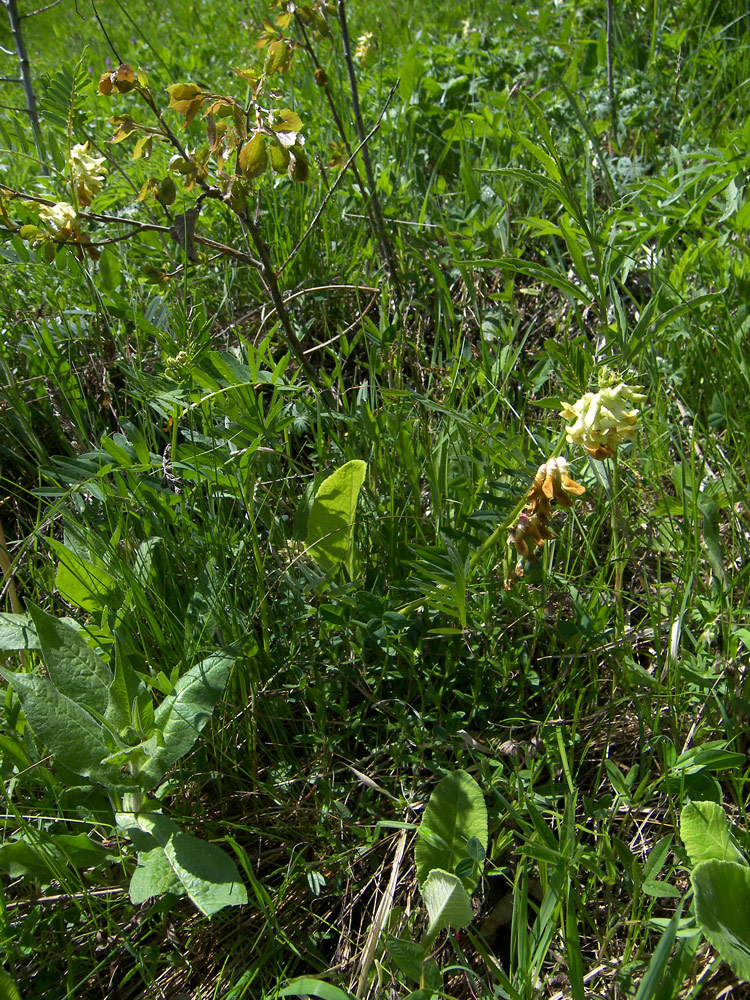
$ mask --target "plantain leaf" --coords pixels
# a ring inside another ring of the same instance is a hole
[[[433,869],[454,872],[461,863],[461,881],[468,891],[472,891],[477,885],[479,874],[474,864],[467,871],[462,863],[472,857],[468,844],[474,837],[485,851],[488,840],[488,821],[486,805],[481,790],[475,780],[466,771],[460,770],[444,777],[434,789],[424,813],[415,850],[418,882],[423,886]]]
[[[473,918],[473,912],[468,894],[460,878],[448,872],[433,868],[421,888],[422,895],[428,911],[429,925],[421,945],[427,950],[437,933],[445,928],[462,929],[468,926]]]
[[[317,492],[308,519],[306,544],[316,562],[325,570],[329,571],[341,563],[345,563],[351,579],[355,576],[353,534],[358,499],[368,465],[359,459],[348,462],[324,480]]]
[[[698,865],[692,874],[691,881],[695,896],[695,912],[697,922],[707,939],[740,979],[750,981],[750,894],[750,867],[728,861],[710,860]]]
[[[711,801],[689,802],[683,809],[680,818],[680,836],[685,846],[692,865],[696,866],[705,861],[714,860],[743,863],[745,859],[730,828],[724,808],[719,804]]]

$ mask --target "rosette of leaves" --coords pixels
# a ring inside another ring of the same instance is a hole
[[[724,808],[714,801],[695,801],[685,806],[680,816],[680,834],[692,866],[691,883],[694,895],[695,919],[702,933],[740,979],[750,982],[750,908],[747,903],[750,896],[750,866],[741,845],[743,837],[730,826]]]
[[[54,760],[58,773],[68,786],[103,786],[115,806],[114,826],[131,840],[137,850],[138,864],[129,888],[134,904],[164,893],[187,895],[200,911],[209,916],[225,906],[246,903],[247,896],[234,863],[219,847],[185,833],[163,813],[160,801],[145,794],[157,787],[171,767],[193,747],[224,691],[235,657],[231,650],[221,650],[187,670],[157,706],[142,675],[115,651],[113,666],[88,643],[75,627],[29,604],[29,616],[15,615],[10,626],[0,629],[0,649],[39,649],[47,673],[0,671],[10,686],[37,741]]]

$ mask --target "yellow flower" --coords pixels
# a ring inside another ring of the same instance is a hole
[[[642,402],[648,397],[638,391],[641,387],[629,386],[621,381],[616,384],[603,386],[597,393],[587,393],[572,405],[564,403],[561,412],[564,419],[572,422],[566,429],[566,439],[571,444],[582,445],[591,456],[598,459],[613,457],[618,444],[634,438],[640,410],[630,404]]]
[[[86,208],[91,202],[94,196],[102,189],[104,176],[106,172],[105,163],[105,158],[97,158],[89,155],[89,143],[75,145],[71,148],[69,162],[72,179],[79,205]]]
[[[367,65],[369,58],[375,47],[373,32],[368,31],[363,34],[357,39],[357,43],[354,55],[355,59],[363,65]]]
[[[43,206],[38,209],[38,213],[41,219],[45,221],[49,227],[56,235],[65,237],[69,236],[76,217],[75,209],[69,204],[65,202],[61,202],[51,206]]]

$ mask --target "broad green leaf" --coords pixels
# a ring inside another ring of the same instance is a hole
[[[103,737],[101,725],[83,708],[59,692],[47,678],[38,675],[16,673],[0,670],[20,699],[26,719],[39,740],[47,747],[54,758],[76,774],[93,778],[104,783],[112,783],[119,774],[100,762],[111,752]]]
[[[750,982],[750,867],[728,861],[710,860],[698,865],[692,873],[691,880],[695,897],[695,912],[697,922],[707,939],[740,979]]]
[[[295,112],[289,109],[281,109],[275,113],[275,120],[272,126],[273,131],[280,133],[297,132],[303,129],[302,122],[300,116]]]
[[[386,950],[401,973],[419,985],[422,979],[422,968],[428,954],[423,946],[418,943],[400,939],[388,934],[386,941]]]
[[[53,876],[51,867],[44,855],[38,850],[24,840],[15,840],[3,844],[0,848],[0,868],[12,878],[31,876],[35,878],[50,880]]]
[[[464,885],[458,877],[446,871],[433,869],[421,887],[421,891],[428,913],[429,925],[422,943],[425,950],[440,930],[447,928],[462,929],[468,926],[474,917],[470,899]]]
[[[85,559],[57,540],[49,538],[49,544],[57,552],[59,559],[56,581],[57,590],[63,599],[89,612],[99,612],[106,606],[115,607],[118,603],[118,588],[115,580],[107,571]]]
[[[161,778],[170,766],[188,752],[209,720],[215,706],[223,692],[235,657],[223,652],[212,656],[193,667],[179,679],[172,693],[166,697],[156,711],[154,718],[154,727],[159,744],[151,758],[142,766],[139,776],[143,788],[153,787]]]
[[[74,628],[65,624],[28,601],[28,606],[39,640],[42,654],[50,679],[60,693],[100,716],[104,716],[109,698],[109,689],[113,679],[110,669]]]
[[[488,843],[488,822],[486,805],[481,790],[475,780],[466,771],[460,770],[443,778],[433,790],[423,816],[415,851],[418,881],[422,887],[433,869],[453,872],[458,864],[469,856],[467,844],[475,836],[485,851]],[[478,875],[473,871],[462,875],[462,882],[468,891],[473,891],[478,881]]]
[[[159,846],[151,850],[140,852],[138,856],[138,865],[131,878],[129,889],[130,900],[134,905],[138,905],[153,897],[159,897],[167,893],[178,895],[184,895],[185,889],[173,870],[163,848]]]
[[[111,851],[90,839],[85,833],[77,834],[53,834],[50,839],[51,847],[69,864],[80,869],[90,869],[119,858],[119,850]]]
[[[146,812],[141,814],[123,813],[117,814],[116,823],[130,834],[130,830],[139,830],[155,840],[159,846],[148,851],[149,856],[156,849],[162,850],[166,862],[180,886],[199,910],[209,917],[227,906],[246,904],[247,896],[236,866],[229,856],[216,845],[199,839],[185,833],[171,820],[159,813]],[[166,872],[164,861],[151,858],[144,865],[148,870],[136,880],[136,894],[148,889],[147,879]]]
[[[0,613],[0,651],[12,651],[39,648],[39,641],[32,622],[30,616],[25,614]]]
[[[680,818],[680,835],[693,866],[711,860],[744,863],[745,859],[731,831],[724,808],[719,804],[711,801],[689,802],[683,809]]]
[[[277,993],[279,997],[293,996],[311,996],[318,997],[322,1000],[354,1000],[352,995],[330,983],[308,977],[303,977],[293,981]]]
[[[353,532],[357,503],[368,465],[359,459],[348,462],[324,480],[316,494],[308,520],[306,544],[316,562],[327,572],[341,562],[346,565],[350,578],[354,578],[354,557]]]
[[[239,166],[245,176],[249,179],[259,176],[266,168],[268,161],[265,139],[261,133],[256,133],[243,147],[239,155]]]
[[[48,881],[59,876],[60,868],[69,865],[83,870],[93,868],[118,858],[119,852],[114,854],[93,841],[83,833],[75,835],[65,834],[47,835],[38,831],[34,834],[29,834],[34,838],[31,843],[23,839],[7,842],[0,847],[0,867],[13,878],[28,875]]]

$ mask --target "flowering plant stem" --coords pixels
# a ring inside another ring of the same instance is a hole
[[[618,452],[616,451],[612,460],[613,466],[611,483],[612,489],[611,521],[612,527],[612,548],[615,567],[614,587],[617,606],[621,612],[622,606],[622,583],[624,566],[620,550],[621,538],[619,528],[619,494],[620,490]]]

